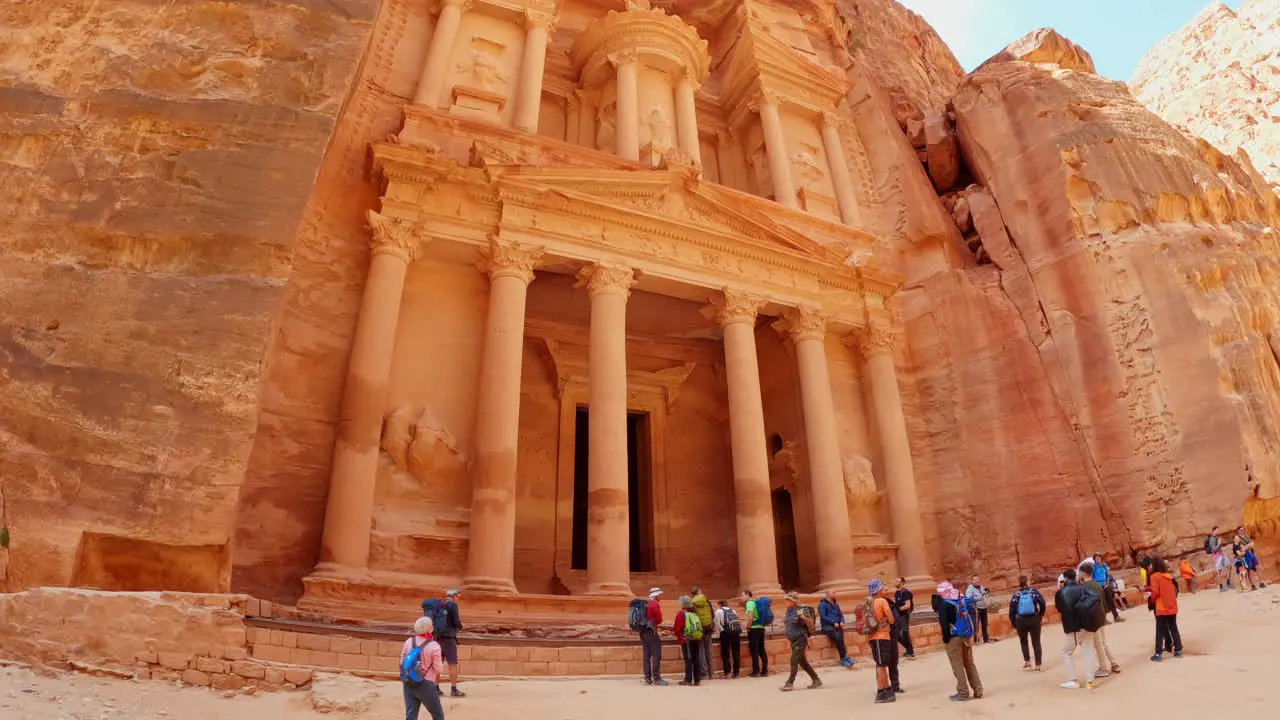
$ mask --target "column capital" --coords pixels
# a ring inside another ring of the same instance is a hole
[[[405,220],[391,217],[369,210],[367,214],[368,224],[371,230],[370,244],[373,255],[386,254],[397,257],[407,264],[413,260],[419,248],[424,241],[418,226]]]
[[[775,91],[771,89],[761,87],[747,102],[748,108],[753,112],[759,112],[766,105],[771,105],[776,108],[780,103],[780,95]]]
[[[590,296],[613,294],[619,294],[625,297],[629,297],[630,289],[634,284],[636,279],[634,271],[630,268],[619,266],[596,263],[585,267],[578,273],[576,287],[586,287]]]
[[[544,252],[544,248],[502,240],[496,235],[489,235],[489,247],[484,252],[484,256],[479,265],[481,271],[487,273],[491,280],[501,277],[515,277],[527,284],[533,280],[534,272]]]
[[[895,344],[901,333],[897,329],[881,323],[873,323],[856,329],[847,337],[847,342],[857,345],[864,358],[868,358],[878,355],[892,353]]]
[[[556,25],[559,18],[555,13],[534,9],[526,9],[524,12],[524,25],[526,30],[531,30],[538,28],[548,31],[552,30]]]
[[[440,9],[442,10],[447,7],[452,6],[456,7],[463,11],[469,10],[474,5],[474,0],[440,0]]]
[[[834,111],[823,111],[821,119],[822,127],[837,130],[841,130],[844,124],[844,120],[839,114]]]
[[[754,325],[760,309],[768,299],[725,288],[721,294],[712,297],[703,311],[704,316],[714,320],[723,327],[735,323],[745,323]]]
[[[797,343],[803,340],[816,339],[820,340],[825,338],[828,314],[817,308],[805,306],[801,306],[787,311],[778,322],[774,323],[773,327],[780,332],[786,333],[793,341]]]
[[[607,55],[606,58],[610,64],[616,68],[631,63],[636,62],[638,58],[638,52],[634,49],[625,49]]]

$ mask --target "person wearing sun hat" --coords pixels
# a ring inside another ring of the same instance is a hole
[[[874,578],[868,582],[868,593],[872,603],[872,614],[877,624],[868,642],[876,666],[877,690],[875,703],[884,703],[895,702],[897,694],[903,692],[899,682],[897,644],[895,637],[894,615],[889,601],[886,597],[888,590],[884,582],[878,578]]]
[[[813,630],[813,619],[800,606],[800,598],[795,592],[789,592],[784,598],[788,605],[785,617],[785,633],[791,647],[790,674],[786,682],[781,688],[784,692],[791,691],[799,669],[803,669],[811,679],[810,689],[820,688],[823,684],[807,659],[807,641]]]
[[[661,678],[661,665],[662,655],[661,640],[658,630],[663,621],[660,604],[660,598],[664,593],[659,587],[653,587],[649,592],[646,607],[646,615],[647,625],[639,632],[642,645],[642,664],[646,685],[665,686],[669,683]]]

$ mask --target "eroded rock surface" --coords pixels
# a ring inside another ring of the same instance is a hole
[[[1209,141],[1225,153],[1233,154],[1242,149],[1273,188],[1280,189],[1280,0],[1244,0],[1235,12],[1220,2],[1214,2],[1191,22],[1152,48],[1139,64],[1130,84],[1135,96],[1165,120]]]

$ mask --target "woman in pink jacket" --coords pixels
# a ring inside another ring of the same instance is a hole
[[[433,638],[433,620],[428,617],[420,617],[414,624],[414,636],[405,641],[400,658],[401,668],[409,652],[415,648],[420,648],[419,665],[423,682],[416,684],[403,682],[403,693],[407,720],[418,720],[421,705],[425,706],[432,720],[445,720],[437,683],[443,665],[441,647]]]

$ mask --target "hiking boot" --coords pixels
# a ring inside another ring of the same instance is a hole
[[[780,689],[784,692],[788,692],[793,691],[794,687],[792,683],[788,682],[783,685]]]
[[[457,698],[462,698],[466,697],[466,693],[460,690],[456,687],[451,687],[450,693],[450,697]]]
[[[1161,662],[1163,659],[1161,652],[1151,655],[1150,660],[1154,662]]]
[[[814,679],[808,687],[808,689],[819,689],[823,687],[823,682],[819,679]]]
[[[886,703],[891,703],[896,701],[896,696],[891,691],[883,690],[878,690],[875,700],[875,703],[879,704]]]
[[[953,702],[962,702],[969,701],[970,697],[964,695],[954,694],[949,696],[949,700]]]

